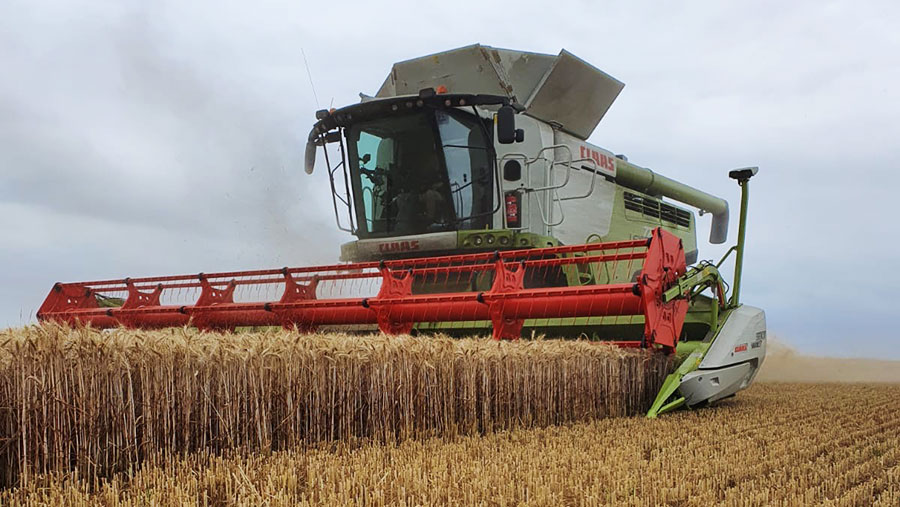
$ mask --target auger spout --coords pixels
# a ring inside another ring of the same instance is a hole
[[[652,195],[663,196],[694,207],[706,212],[712,213],[713,217],[709,239],[710,243],[721,244],[727,241],[728,232],[729,210],[728,203],[723,199],[697,189],[664,176],[653,171],[622,160],[616,160],[616,182],[623,186]]]

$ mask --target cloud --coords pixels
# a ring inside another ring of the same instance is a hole
[[[824,346],[832,354],[899,354],[895,335],[868,336],[893,324],[892,295],[900,281],[890,266],[899,253],[891,218],[897,177],[900,100],[895,84],[900,76],[900,37],[894,29],[900,10],[894,2],[773,2],[746,4],[691,2],[664,7],[652,1],[597,5],[590,2],[522,2],[514,9],[476,4],[323,4],[212,2],[10,2],[0,5],[0,61],[7,77],[0,81],[0,225],[7,234],[0,247],[0,325],[21,323],[21,314],[35,308],[54,281],[113,276],[322,263],[336,260],[341,242],[352,238],[336,230],[326,175],[320,170],[309,178],[301,170],[303,143],[317,108],[355,103],[359,91],[374,93],[393,62],[475,42],[552,53],[565,48],[626,82],[626,88],[590,140],[655,170],[729,199],[734,210],[730,237],[736,237],[738,187],[725,176],[729,168],[759,164],[761,173],[753,182],[743,300],[767,310],[770,328],[802,349]],[[700,256],[717,259],[725,249],[703,244]],[[319,104],[312,92],[300,48],[306,53]]]

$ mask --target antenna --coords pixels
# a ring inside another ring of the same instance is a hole
[[[303,57],[304,63],[312,90],[316,104],[317,109],[321,108],[320,107],[312,76],[310,70],[305,53],[305,52],[301,46],[301,52]]]

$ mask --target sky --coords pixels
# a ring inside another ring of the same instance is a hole
[[[316,109],[355,103],[359,92],[375,94],[394,62],[475,43],[552,54],[564,48],[627,84],[589,140],[655,171],[728,199],[732,208],[731,239],[736,238],[739,190],[726,171],[755,164],[761,170],[752,183],[742,301],[766,309],[770,333],[807,354],[900,359],[896,304],[900,273],[894,266],[900,254],[894,199],[900,180],[900,4],[892,1],[696,2],[514,2],[491,7],[484,2],[332,3],[276,2],[80,1],[4,0],[0,10],[0,327],[28,324],[54,282],[335,262],[340,244],[353,238],[336,230],[325,171],[306,176],[302,167],[304,143]],[[719,259],[725,248],[707,244],[709,216],[698,219],[701,258]]]

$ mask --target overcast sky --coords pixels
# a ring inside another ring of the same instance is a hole
[[[0,327],[27,324],[55,281],[298,265],[336,261],[340,243],[352,238],[336,231],[324,170],[308,177],[302,170],[303,143],[317,108],[357,102],[359,92],[375,93],[393,62],[474,43],[555,54],[563,47],[626,83],[623,92],[589,140],[644,166],[726,198],[737,211],[739,189],[727,176],[727,169],[758,164],[761,174],[753,180],[743,301],[767,310],[770,332],[808,354],[900,358],[896,308],[900,286],[895,196],[900,180],[900,4],[894,1],[692,2],[503,2],[495,9],[482,2],[415,2],[393,6],[380,2],[291,2],[69,1],[5,0],[0,8]],[[699,221],[702,258],[718,258],[724,249],[707,245],[709,216]],[[316,90],[311,88],[301,50],[305,52]],[[737,237],[734,211],[730,238]]]

